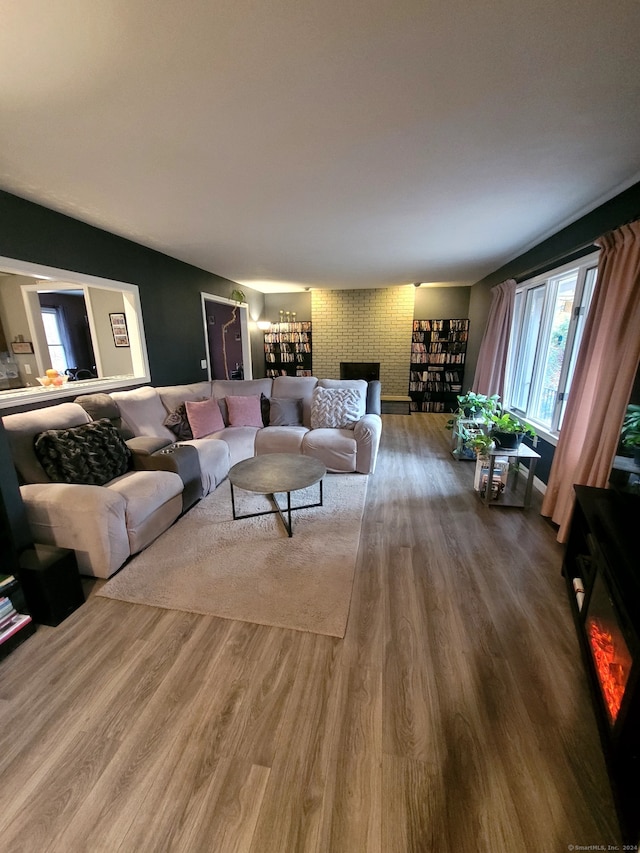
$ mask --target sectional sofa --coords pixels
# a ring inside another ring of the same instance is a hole
[[[178,386],[142,387],[106,394],[79,396],[75,401],[6,416],[3,420],[21,487],[21,494],[35,541],[75,549],[81,573],[107,578],[169,527],[195,500],[210,493],[225,479],[232,464],[254,455],[273,452],[299,453],[320,459],[329,471],[371,473],[375,467],[381,434],[380,383],[282,376],[274,379],[211,381]],[[189,501],[184,500],[188,489],[194,493]]]

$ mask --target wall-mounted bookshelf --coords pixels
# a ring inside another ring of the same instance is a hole
[[[266,377],[273,378],[281,375],[302,376],[312,376],[312,333],[310,321],[273,323],[264,336]]]
[[[411,398],[411,410],[419,412],[453,412],[457,407],[457,395],[462,392],[469,324],[469,319],[426,319],[414,320],[412,337],[409,394]]]

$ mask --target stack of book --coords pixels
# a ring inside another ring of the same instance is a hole
[[[29,631],[24,631],[24,638],[32,633],[34,628],[31,616],[17,611],[9,594],[20,588],[14,576],[4,576],[0,577],[0,657],[7,650],[21,640],[23,636],[17,637],[29,626]]]

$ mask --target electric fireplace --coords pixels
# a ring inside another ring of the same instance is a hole
[[[576,486],[576,503],[563,568],[583,658],[589,681],[603,748],[625,843],[636,844],[640,838],[640,659],[640,569],[638,565],[637,529],[640,518],[640,500],[637,495],[618,493],[613,490]]]

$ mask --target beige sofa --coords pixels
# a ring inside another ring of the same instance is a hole
[[[223,440],[229,448],[231,465],[251,456],[274,452],[300,453],[320,459],[330,472],[347,472],[372,473],[375,468],[381,433],[380,402],[380,385],[362,380],[338,380],[283,376],[273,379],[241,380],[216,380],[178,386],[154,387],[146,386],[110,394],[119,409],[123,421],[136,437],[144,436],[173,441],[177,438],[164,423],[168,415],[186,401],[200,401],[214,397],[219,401],[225,427],[202,438],[178,442],[196,447],[201,458],[201,466],[206,479],[207,454],[211,452],[211,438]],[[230,426],[225,399],[239,396],[257,397],[301,401],[300,424],[281,426]],[[351,428],[312,428],[312,409],[315,388],[330,390],[352,389],[360,398],[361,415]]]
[[[21,492],[35,541],[74,549],[82,573],[107,578],[169,527],[183,511],[183,470],[169,456],[175,447],[192,447],[197,453],[201,485],[199,497],[211,493],[227,475],[231,464],[254,455],[273,452],[301,453],[321,460],[329,471],[371,473],[375,467],[381,432],[379,382],[321,380],[311,377],[280,377],[272,379],[202,382],[188,385],[159,387],[146,386],[99,396],[99,405],[87,405],[89,398],[3,417],[3,421],[21,486]],[[52,481],[34,450],[34,439],[45,431],[73,429],[92,422],[101,422],[104,415],[133,452],[129,471],[102,485]],[[185,401],[198,402],[216,400],[224,419],[222,429],[200,438],[180,440],[164,423]],[[348,427],[312,426],[318,395],[350,388],[357,402],[358,416]],[[261,425],[229,425],[227,399],[232,397],[260,398],[263,404]],[[271,425],[265,402],[273,400],[273,409],[278,401],[293,401],[300,413],[299,424]]]
[[[142,550],[173,523],[181,513],[183,484],[178,474],[166,471],[129,471],[103,485],[89,485],[82,483],[52,482],[33,448],[36,437],[47,430],[70,430],[90,422],[89,414],[77,403],[64,403],[59,405],[2,417],[21,487],[21,493],[35,542],[69,548],[75,551],[81,573],[106,578],[113,574],[130,556]]]

